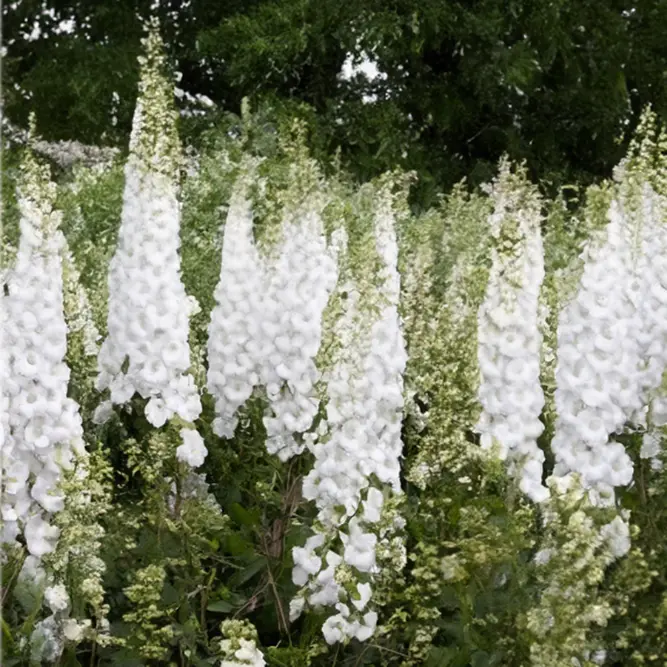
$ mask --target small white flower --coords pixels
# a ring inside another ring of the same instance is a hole
[[[66,611],[69,607],[70,600],[66,589],[61,583],[54,586],[47,587],[44,593],[45,601],[53,613]]]
[[[196,430],[183,428],[180,432],[183,442],[176,450],[176,456],[179,461],[183,461],[193,468],[197,468],[203,464],[208,452],[202,437]]]

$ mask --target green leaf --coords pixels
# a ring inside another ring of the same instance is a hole
[[[81,664],[77,658],[74,650],[66,651],[66,654],[59,664],[63,667],[82,667]]]
[[[207,607],[207,611],[222,613],[228,613],[232,611],[234,607],[231,603],[223,600],[219,600],[209,604]]]
[[[452,664],[453,659],[455,658],[458,652],[457,650],[447,647],[442,647],[432,646],[429,652],[426,662],[427,667],[447,667]]]
[[[165,583],[162,593],[162,603],[168,606],[174,605],[178,604],[180,600],[180,596],[178,591],[175,587],[168,583]]]
[[[231,533],[225,537],[225,543],[226,551],[230,553],[233,556],[242,556],[248,554],[253,551],[253,544],[237,533]]]
[[[259,556],[248,565],[240,571],[236,573],[230,578],[229,583],[230,588],[242,585],[252,578],[268,565],[265,557]]]
[[[253,526],[259,524],[259,516],[257,511],[251,513],[238,503],[235,502],[230,505],[228,513],[231,519],[237,524],[247,526]]]

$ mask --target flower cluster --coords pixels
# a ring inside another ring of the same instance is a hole
[[[248,165],[241,168],[241,175],[233,194],[224,233],[221,274],[216,293],[216,303],[209,328],[208,356],[209,360],[208,386],[216,401],[215,433],[231,439],[237,423],[237,412],[257,386],[265,386],[269,404],[264,421],[267,432],[267,450],[285,460],[303,451],[305,445],[295,439],[294,434],[308,431],[320,406],[316,388],[319,376],[314,360],[321,345],[323,312],[338,279],[335,252],[327,244],[321,217],[322,203],[314,196],[297,208],[286,208],[275,247],[260,252],[253,238],[251,206],[247,191],[253,168]]]
[[[5,373],[3,380],[4,438],[2,449],[3,494],[2,504],[3,542],[11,542],[23,531],[30,554],[39,557],[54,550],[59,529],[49,524],[49,516],[63,508],[64,499],[58,488],[62,468],[71,468],[74,455],[84,453],[82,425],[78,405],[67,396],[69,371],[65,363],[67,329],[64,318],[61,252],[64,240],[58,229],[60,214],[52,209],[55,187],[49,180],[48,170],[38,164],[31,152],[27,152],[23,163],[19,195],[21,237],[15,264],[7,279],[8,296],[3,296]]]
[[[320,377],[314,361],[320,347],[322,336],[322,316],[338,278],[338,269],[334,250],[328,247],[317,202],[311,202],[302,211],[286,212],[274,257],[268,268],[268,282],[264,306],[265,324],[270,330],[273,324],[275,333],[266,349],[268,360],[264,367],[263,379],[269,399],[269,407],[264,422],[267,432],[267,450],[285,460],[303,451],[305,445],[297,442],[292,433],[303,433],[310,428],[319,408],[319,398],[315,387]]]
[[[667,362],[663,342],[667,333],[667,294],[661,269],[667,235],[664,226],[665,199],[654,191],[637,163],[626,160],[616,172],[617,184],[616,193],[609,210],[605,237],[590,242],[584,253],[586,261],[577,294],[563,310],[560,317],[555,399],[558,412],[555,434],[551,444],[557,463],[555,474],[564,475],[571,471],[580,473],[585,486],[595,489],[610,501],[613,487],[626,485],[632,480],[633,464],[622,443],[609,440],[609,434],[622,432],[627,422],[644,425],[651,393],[660,386]]]
[[[551,497],[544,505],[544,539],[541,550],[535,555],[535,564],[541,592],[538,604],[529,611],[522,620],[531,637],[530,650],[531,664],[537,667],[558,667],[592,659],[593,665],[602,654],[591,651],[591,626],[604,626],[613,614],[610,604],[595,593],[605,574],[605,569],[610,563],[626,554],[630,548],[629,527],[620,515],[600,527],[594,519],[590,502],[577,477],[572,475],[565,478],[550,478]]]
[[[23,595],[34,595],[37,589],[42,596],[44,604],[51,613],[45,618],[36,623],[30,636],[30,658],[33,663],[56,663],[61,656],[67,643],[78,644],[85,638],[92,636],[92,623],[90,619],[79,621],[70,617],[72,605],[69,595],[64,585],[49,582],[46,574],[34,557],[28,556],[18,578],[18,585],[23,588]],[[102,629],[108,633],[108,625]]]
[[[182,428],[180,433],[183,443],[176,448],[176,456],[177,460],[185,462],[192,468],[200,467],[204,462],[207,452],[203,439],[196,429],[188,428]]]
[[[102,345],[98,359],[99,374],[97,384],[99,390],[110,389],[111,404],[124,404],[136,393],[147,399],[146,418],[155,426],[161,426],[175,414],[187,421],[196,420],[201,410],[201,402],[193,378],[185,373],[190,367],[189,334],[189,318],[197,306],[186,294],[181,280],[179,250],[180,206],[177,198],[178,138],[175,132],[175,118],[170,101],[171,90],[163,73],[164,56],[158,32],[154,27],[145,41],[147,56],[143,59],[139,98],[135,112],[130,147],[130,156],[125,167],[125,187],[122,216],[117,248],[109,267],[108,335]],[[98,421],[109,411],[106,404],[98,415]]]
[[[481,435],[482,448],[491,449],[497,442],[501,458],[511,460],[511,472],[515,467],[521,490],[538,503],[548,498],[548,490],[541,484],[544,455],[535,442],[544,429],[539,418],[545,401],[540,383],[541,332],[539,325],[539,295],[544,274],[542,240],[540,234],[540,199],[524,178],[511,173],[509,163],[505,160],[500,163],[500,173],[490,193],[496,207],[489,220],[494,243],[491,268],[485,298],[478,315],[478,357],[481,379],[478,395],[482,410],[476,429]]]
[[[501,160],[499,177],[485,191],[469,194],[463,182],[438,207],[404,222],[407,199],[395,174],[358,188],[337,177],[325,180],[303,142],[249,122],[245,104],[241,132],[211,133],[211,153],[195,154],[185,198],[183,256],[178,181],[181,157],[162,45],[154,24],[145,45],[116,253],[107,268],[118,214],[96,215],[96,208],[120,211],[121,164],[114,165],[101,188],[98,168],[82,165],[64,189],[66,243],[48,172],[27,152],[18,191],[21,242],[2,271],[0,365],[1,512],[9,659],[48,663],[113,645],[100,659],[163,663],[182,659],[234,667],[399,659],[407,667],[453,659],[560,667],[618,662],[654,662],[664,657],[667,596],[662,583],[665,476],[663,445],[667,426],[667,133],[658,152],[652,136],[633,147],[611,183],[590,190],[583,221],[564,206],[546,207],[524,173]],[[291,553],[296,594],[289,607],[290,622],[306,611],[305,623],[288,629],[282,605],[284,565]],[[262,620],[262,641],[286,635],[264,655],[257,631],[242,615]],[[208,641],[212,614],[229,613],[218,640]],[[543,466],[550,441],[557,466],[545,485]],[[118,206],[105,207],[95,195],[113,190]],[[108,269],[109,300],[105,291],[96,288]],[[181,279],[204,305],[198,312]],[[212,432],[226,439],[207,452]],[[197,471],[210,455],[209,479]],[[646,460],[633,476],[632,455]],[[374,638],[364,655],[355,642]],[[198,384],[209,390],[203,411]],[[96,325],[107,337],[98,351]],[[13,228],[2,245],[15,245]],[[305,545],[292,547],[304,529]]]
[[[384,188],[380,192],[374,226],[374,249],[380,261],[376,288],[371,280],[359,286],[344,280],[339,290],[344,299],[342,314],[334,331],[340,348],[332,368],[324,376],[327,388],[326,421],[312,437],[311,448],[315,456],[315,465],[303,482],[304,497],[315,501],[322,530],[310,538],[304,547],[294,550],[293,582],[304,587],[291,606],[292,617],[298,615],[306,602],[312,606],[335,606],[338,613],[325,622],[323,631],[328,644],[355,637],[363,641],[374,633],[378,613],[366,609],[372,593],[370,582],[379,570],[376,562],[377,526],[380,521],[384,499],[383,491],[373,485],[373,479],[390,492],[400,493],[400,458],[402,451],[401,427],[403,404],[403,373],[407,359],[398,310],[400,283],[397,267],[398,255],[391,192]],[[325,542],[327,535],[342,542],[342,556],[334,550],[325,549],[321,558],[316,552]],[[370,299],[359,290],[374,290]],[[366,311],[359,304],[365,295],[367,300]]]
[[[220,630],[224,638],[220,643],[220,650],[224,656],[219,667],[264,667],[266,663],[262,653],[257,645],[258,639],[256,629],[247,621],[225,620],[220,625]]]
[[[263,358],[262,339],[262,302],[265,282],[263,265],[253,239],[252,229],[253,223],[251,204],[248,197],[248,189],[254,169],[251,162],[241,166],[240,175],[232,194],[224,230],[220,279],[215,291],[216,304],[212,312],[208,332],[208,366],[207,383],[208,389],[215,399],[216,418],[213,423],[213,431],[221,437],[232,438],[238,421],[237,411],[251,395],[254,387],[259,384]]]

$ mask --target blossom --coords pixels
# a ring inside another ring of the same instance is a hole
[[[234,188],[224,231],[220,280],[215,293],[216,303],[209,328],[208,355],[209,362],[208,387],[216,402],[215,432],[224,437],[232,437],[237,423],[237,411],[248,399],[256,386],[265,386],[268,402],[264,422],[267,432],[267,450],[285,460],[303,451],[304,447],[293,435],[310,429],[319,407],[316,385],[320,377],[314,359],[320,347],[322,331],[322,315],[337,280],[335,249],[327,244],[321,214],[323,203],[316,192],[300,204],[285,204],[277,236],[271,246],[260,249],[252,235],[253,217],[247,191],[256,167],[249,160],[242,164],[241,173]],[[295,184],[302,177],[295,172]]]
[[[181,437],[183,440],[183,444],[176,448],[176,456],[178,460],[186,463],[193,468],[197,468],[203,464],[208,452],[202,437],[196,430],[183,428],[180,432]]]
[[[146,417],[154,426],[160,426],[175,413],[188,422],[196,419],[201,411],[200,398],[192,377],[185,374],[189,367],[189,318],[193,311],[193,300],[186,295],[181,279],[179,251],[180,207],[177,196],[178,157],[180,149],[176,128],[171,91],[163,73],[164,55],[157,30],[152,30],[145,42],[146,56],[141,58],[140,94],[136,106],[130,143],[130,155],[125,166],[125,184],[121,222],[116,250],[110,264],[108,277],[109,295],[107,323],[108,335],[102,344],[98,359],[98,390],[109,389],[111,401],[116,404],[126,403],[136,392],[148,400]],[[94,416],[99,421],[108,415],[108,409],[103,409]]]
[[[663,224],[665,201],[641,178],[637,187],[625,179],[627,174],[617,184],[610,208],[604,236],[591,242],[585,252],[586,259],[577,294],[561,313],[558,331],[559,340],[555,398],[557,412],[556,429],[551,445],[556,457],[556,474],[579,473],[585,486],[592,489],[628,485],[632,479],[633,464],[621,443],[610,441],[610,434],[621,432],[627,422],[642,423],[653,391],[660,385],[667,362],[667,354],[662,343],[667,332],[663,275],[655,269],[655,258],[667,249],[667,231]],[[649,434],[644,439],[641,455],[650,457],[655,448],[653,436]],[[631,203],[638,198],[642,204],[638,207]]]
[[[303,481],[303,496],[315,501],[322,530],[309,539],[305,546],[294,548],[294,582],[304,587],[297,597],[313,607],[336,606],[339,612],[325,621],[323,633],[327,642],[332,643],[355,637],[363,642],[375,631],[373,611],[360,615],[372,598],[372,581],[358,588],[360,600],[350,597],[336,579],[339,571],[376,576],[379,570],[376,552],[379,540],[376,525],[381,521],[384,493],[370,484],[374,474],[386,492],[400,493],[401,424],[403,413],[403,375],[407,359],[398,310],[400,279],[397,268],[398,251],[391,197],[382,190],[374,218],[374,250],[379,260],[377,283],[357,281],[346,275],[342,275],[334,298],[340,299],[341,310],[332,332],[338,343],[338,351],[324,375],[327,393],[326,426],[314,434],[310,447],[315,457],[314,467]],[[321,555],[315,551],[324,543],[324,535],[339,539],[343,556],[331,548]],[[300,613],[304,605],[300,600],[290,607],[294,614]],[[343,251],[340,262],[347,261]]]
[[[258,384],[263,361],[263,341],[259,334],[262,321],[262,295],[265,290],[264,268],[252,237],[252,210],[246,195],[253,163],[241,167],[241,175],[232,194],[224,230],[220,279],[215,292],[216,305],[212,312],[208,332],[208,355],[209,365],[207,379],[208,390],[215,398],[216,419],[213,423],[214,432],[221,437],[232,438],[237,422],[237,411],[251,395],[254,385]],[[245,304],[244,312],[238,307],[241,302]]]
[[[489,220],[495,244],[485,298],[478,312],[478,357],[481,374],[478,396],[482,409],[476,428],[479,433],[482,447],[487,449],[497,444],[499,457],[510,460],[510,470],[518,476],[521,490],[537,503],[548,498],[548,490],[542,483],[542,467],[544,455],[535,442],[544,429],[539,419],[545,401],[540,382],[540,351],[542,342],[539,324],[539,294],[544,275],[542,240],[540,234],[540,201],[536,194],[509,172],[509,164],[503,161],[498,179],[491,191],[495,208]]]
[[[44,593],[44,596],[46,603],[53,613],[64,612],[69,608],[70,600],[66,589],[61,583],[56,585],[47,587]]]
[[[221,630],[225,638],[219,644],[224,657],[220,663],[220,667],[264,667],[266,663],[263,655],[257,644],[257,633],[254,627],[246,621],[226,620],[221,625]]]
[[[6,278],[8,294],[1,297],[4,319],[1,363],[3,367],[2,406],[2,471],[5,484],[2,503],[3,541],[12,541],[23,531],[30,555],[40,557],[54,550],[59,530],[50,524],[50,516],[63,508],[64,499],[59,489],[63,468],[70,468],[75,454],[84,455],[82,424],[78,406],[68,395],[69,370],[65,363],[67,327],[64,319],[62,262],[65,245],[62,233],[58,230],[61,214],[53,208],[56,187],[50,182],[48,169],[40,165],[28,150],[22,164],[18,192],[21,236],[15,262]]]

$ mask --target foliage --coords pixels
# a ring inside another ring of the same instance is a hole
[[[282,0],[221,3],[205,0],[182,3],[120,0],[103,4],[81,0],[50,0],[46,4],[26,2],[3,5],[4,43],[9,53],[3,58],[6,112],[14,123],[25,124],[29,108],[40,108],[39,129],[49,140],[75,138],[85,142],[123,142],[130,133],[142,19],[154,11],[161,20],[173,67],[183,75],[177,85],[191,95],[206,95],[218,106],[209,115],[184,117],[184,128],[196,135],[220,116],[219,108],[239,111],[243,97],[250,96],[255,105],[265,99],[283,118],[299,113],[311,120],[317,156],[323,159],[339,146],[345,163],[363,181],[398,165],[421,175],[414,201],[432,205],[439,191],[466,177],[476,185],[489,179],[502,152],[527,163],[532,177],[555,193],[561,184],[584,185],[607,176],[621,157],[640,110],[650,101],[661,118],[667,110],[667,92],[663,75],[665,6],[655,0],[605,3],[571,0],[546,3],[492,0],[477,3],[403,0],[391,2],[340,3],[335,0]],[[338,76],[348,54],[360,59],[364,50],[386,76],[369,82],[362,74],[344,82]],[[73,32],[65,32],[60,23],[72,20]],[[36,39],[29,38],[36,24],[41,31]],[[364,96],[376,96],[373,103],[363,103]]]

